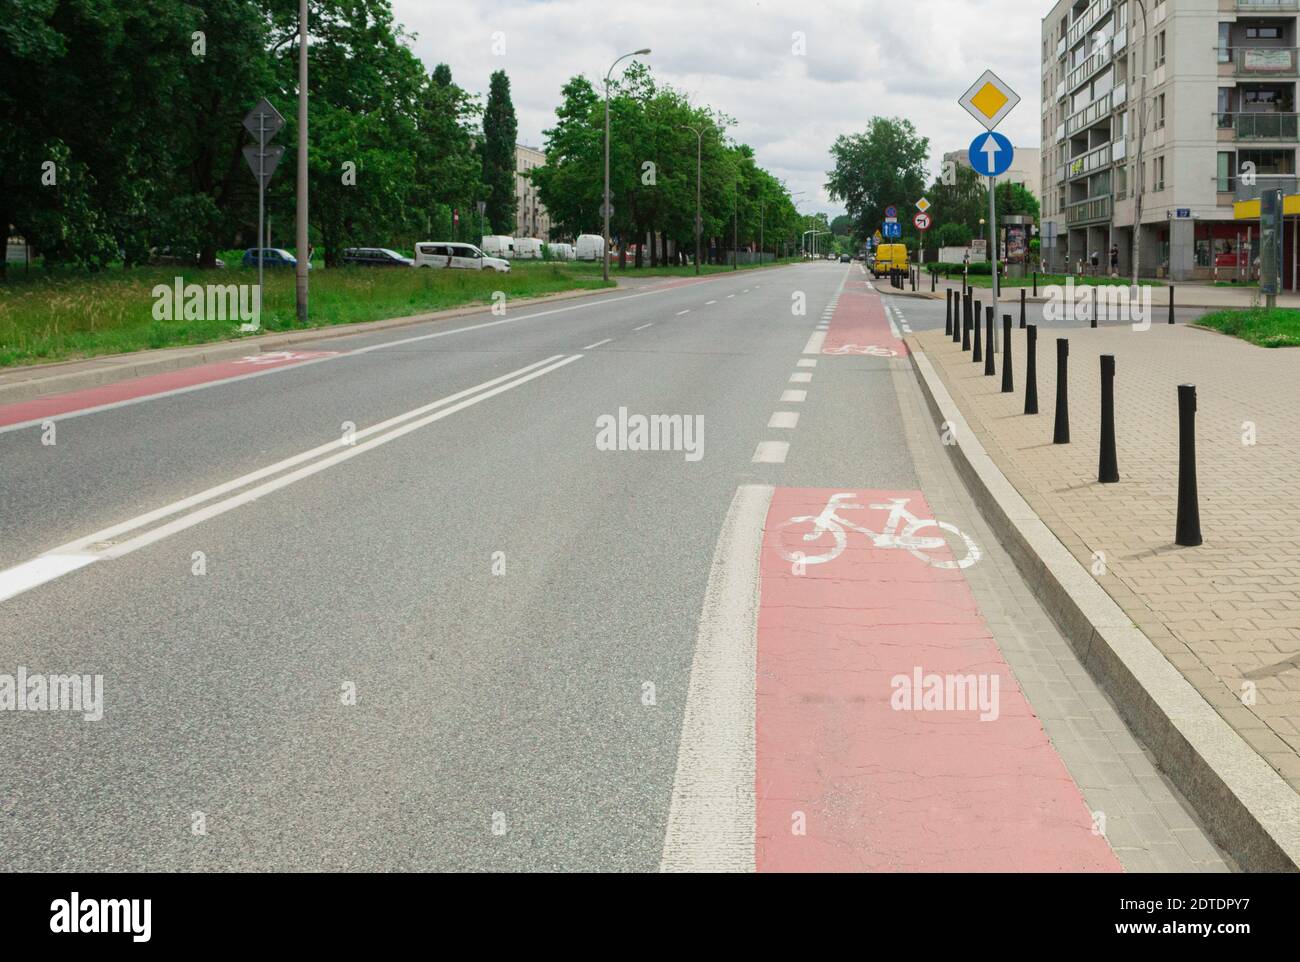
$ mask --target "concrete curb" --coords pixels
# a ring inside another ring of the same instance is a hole
[[[1224,720],[1136,626],[1036,514],[983,448],[915,337],[908,336],[912,365],[932,414],[939,423],[947,422],[958,441],[948,449],[980,510],[1082,662],[1114,702],[1136,736],[1144,742],[1160,768],[1187,798],[1216,840],[1247,871],[1300,871],[1300,797]]]
[[[490,312],[492,305],[475,305],[406,317],[275,333],[188,347],[113,355],[0,370],[0,405],[23,402],[39,397],[98,387],[145,376],[160,374],[280,349],[293,344],[355,335],[457,318]],[[619,287],[595,290],[568,291],[511,302],[512,310],[575,298],[616,293]]]

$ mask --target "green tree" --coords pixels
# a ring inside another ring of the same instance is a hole
[[[1040,204],[1034,194],[1022,185],[1010,182],[997,184],[995,191],[995,200],[998,218],[1009,215],[1023,215],[1032,217],[1036,224],[1040,215]]]
[[[926,162],[929,150],[929,139],[920,137],[909,119],[873,117],[865,133],[839,136],[831,150],[836,165],[828,176],[826,186],[832,199],[842,202],[855,223],[855,237],[862,239],[871,234],[883,220],[885,208],[891,205],[909,209],[924,191]]]
[[[482,165],[482,180],[488,191],[486,216],[493,233],[513,235],[516,225],[516,213],[517,201],[515,192],[517,129],[517,119],[511,98],[509,78],[504,71],[496,71],[491,76],[488,97],[483,118]]]

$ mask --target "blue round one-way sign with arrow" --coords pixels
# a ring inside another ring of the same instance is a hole
[[[981,175],[991,177],[999,176],[1010,168],[1014,157],[1014,149],[1008,138],[1001,134],[990,131],[979,135],[972,141],[969,150],[969,158],[972,168]]]

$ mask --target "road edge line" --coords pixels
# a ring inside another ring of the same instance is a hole
[[[775,487],[763,485],[741,485],[733,496],[721,529],[711,565],[693,658],[660,868],[662,872],[755,872],[756,801],[755,796],[755,729],[758,614],[763,533]]]
[[[1247,871],[1300,871],[1300,796],[1242,739],[1132,621],[1053,533],[1001,471],[970,428],[939,374],[914,336],[908,338],[912,368],[933,417],[952,431],[956,443],[945,446],[979,510],[1085,667],[1117,707],[1125,722],[1153,755],[1158,766],[1188,800],[1216,840]]]

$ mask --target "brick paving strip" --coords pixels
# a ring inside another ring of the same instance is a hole
[[[1016,393],[1000,394],[1001,377],[989,377],[940,331],[909,336],[916,369],[937,418],[957,424],[956,461],[990,520],[1089,667],[1216,835],[1245,868],[1294,868],[1300,856],[1300,490],[1295,471],[1300,440],[1300,352],[1262,349],[1218,334],[1160,323],[1143,332],[1127,326],[1038,330],[1038,416],[1023,416],[1026,332],[1013,330]],[[1174,545],[1178,462],[1177,385],[1192,382],[1198,389],[1197,442],[1203,546],[1183,549]],[[1097,483],[1100,418],[1099,356],[1116,355],[1116,428],[1120,484]],[[1068,337],[1071,445],[1052,445],[1057,335]]]

